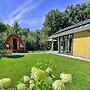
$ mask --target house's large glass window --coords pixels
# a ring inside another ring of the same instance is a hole
[[[72,53],[72,47],[73,35],[69,35],[68,38],[69,42],[68,40],[68,52],[69,54]]]
[[[73,35],[71,34],[72,35],[68,35],[60,37],[60,53],[69,54],[73,53],[72,52],[72,45]]]

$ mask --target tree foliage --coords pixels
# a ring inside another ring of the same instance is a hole
[[[62,13],[57,9],[54,10],[52,10],[47,13],[45,17],[45,19],[44,26],[49,28],[50,29],[49,34],[50,35],[51,35],[57,31],[62,28],[62,23],[59,22],[62,22]]]
[[[68,21],[71,25],[85,20],[90,18],[90,3],[84,3],[82,4],[78,4],[74,6],[75,5],[68,6],[65,11],[66,12],[64,12],[69,20],[70,21]]]
[[[0,22],[0,33],[1,33],[7,30],[7,27],[4,23]]]

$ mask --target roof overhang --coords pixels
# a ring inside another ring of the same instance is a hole
[[[79,27],[77,27],[73,29],[68,30],[57,34],[53,34],[52,36],[48,37],[50,39],[55,38],[66,35],[71,34],[82,31],[87,30],[89,30],[90,28],[90,23]]]

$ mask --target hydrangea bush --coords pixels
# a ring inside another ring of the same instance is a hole
[[[55,78],[53,71],[53,67],[51,65],[51,67],[48,65],[40,63],[41,64],[37,63],[39,64],[34,65],[34,67],[32,67],[30,74],[30,76],[26,76],[26,74],[22,79],[16,86],[15,90],[64,90],[65,86],[65,83],[71,83],[72,81],[72,75],[70,74],[66,74],[62,73],[61,72],[60,77],[57,81]],[[6,89],[10,88],[11,84],[11,79],[9,78],[5,78],[0,80],[0,85],[1,89],[0,90],[3,90],[4,88],[8,88]]]

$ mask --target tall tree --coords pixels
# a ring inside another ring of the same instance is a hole
[[[17,34],[19,34],[20,30],[20,26],[16,20],[14,20],[12,28],[14,33],[15,32]]]
[[[48,34],[49,36],[61,29],[66,27],[72,24],[68,22],[69,20],[69,19],[66,13],[61,12],[57,9],[53,10],[52,10],[47,13],[45,17],[44,26],[46,28],[48,28]]]
[[[40,37],[39,35],[40,39],[40,43],[39,41],[40,47],[41,49],[45,49],[46,47],[46,41],[48,37],[48,33],[49,29],[45,27],[42,27],[41,31],[40,29]]]
[[[57,9],[53,10],[52,10],[46,14],[45,19],[44,26],[49,28],[50,29],[49,34],[50,35],[51,35],[63,27],[61,21],[62,23],[62,16],[63,16],[61,12]]]

